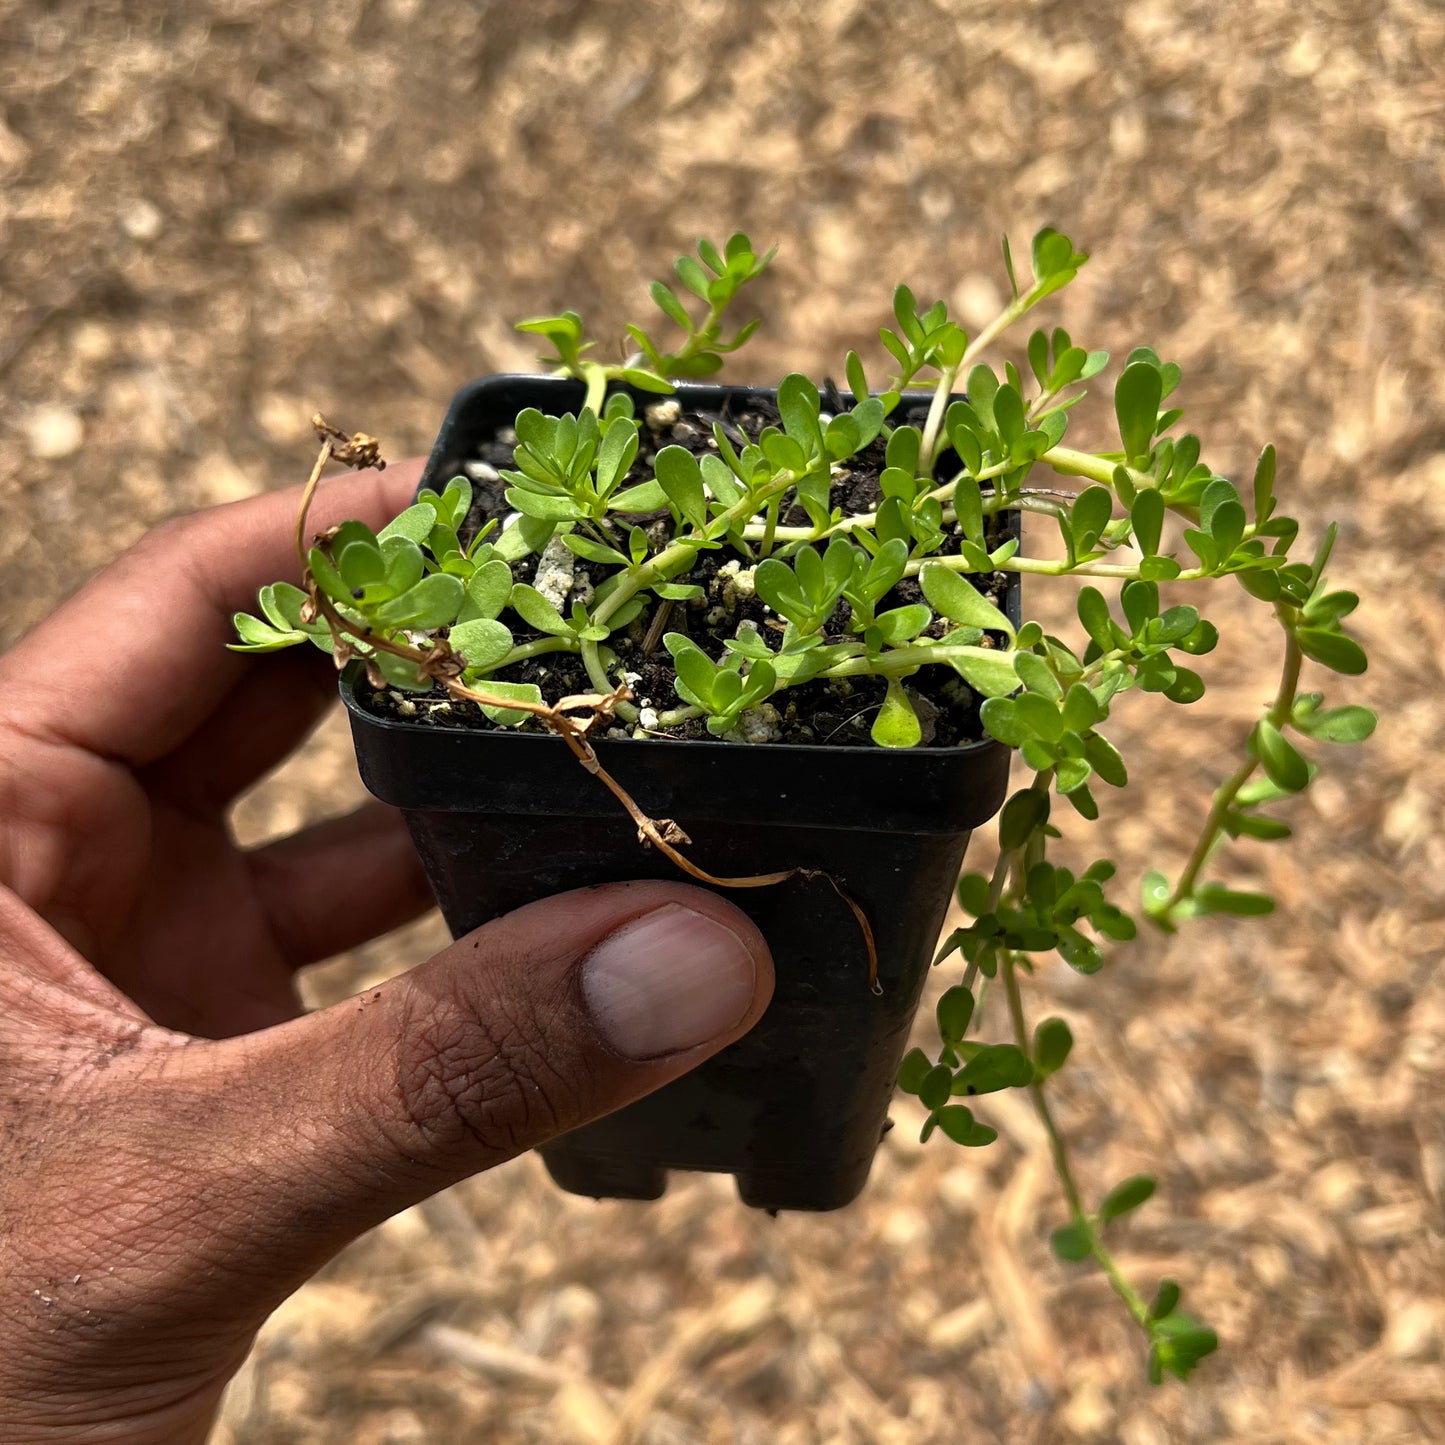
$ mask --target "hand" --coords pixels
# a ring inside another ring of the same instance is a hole
[[[232,799],[291,751],[335,695],[334,672],[320,654],[244,657],[225,651],[231,612],[250,605],[258,585],[296,572],[290,534],[299,493],[285,492],[199,514],[159,528],[0,660],[0,1440],[197,1443],[205,1439],[222,1390],[266,1315],[344,1244],[395,1211],[657,1088],[748,1030],[768,1003],[773,975],[765,943],[741,912],[713,894],[679,884],[641,883],[580,891],[533,905],[485,926],[391,984],[313,1015],[299,1016],[293,970],[391,929],[430,902],[400,818],[379,805],[248,853],[234,846],[225,819]],[[352,515],[379,526],[406,502],[418,474],[413,464],[323,485],[313,514],[318,528]]]

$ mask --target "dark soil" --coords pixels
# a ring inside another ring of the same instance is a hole
[[[886,688],[882,678],[866,677],[811,681],[775,694],[769,705],[778,716],[762,716],[740,736],[749,741],[874,747],[869,733]],[[765,634],[781,634],[782,624],[756,596],[733,586],[725,569],[736,556],[722,550],[701,553],[693,571],[678,579],[704,588],[704,598],[671,604],[664,630],[686,633],[715,659],[725,655],[724,642],[748,621]],[[642,397],[639,410],[643,423],[639,458],[626,485],[649,478],[656,453],[666,445],[682,445],[700,456],[715,448],[711,429],[716,422],[739,448],[779,419],[772,402],[749,396],[737,411],[685,411],[673,417],[665,400]],[[924,666],[906,683],[923,726],[924,745],[944,748],[980,740],[979,697],[950,667]],[[679,706],[671,657],[659,641],[646,647],[658,604],[656,600],[628,628],[609,639],[641,709],[660,713]],[[469,729],[494,727],[474,708],[453,703],[439,688],[430,694],[406,694],[390,689],[371,689],[363,681],[358,694],[380,713],[449,728]],[[472,507],[462,532],[467,540],[491,517],[506,515],[505,486],[493,473],[512,464],[514,440],[507,432],[478,444],[468,469],[473,485]],[[872,512],[881,498],[879,482],[886,447],[881,437],[848,463],[833,485],[832,504],[848,513]],[[535,682],[547,699],[594,690],[579,656],[560,652],[530,659],[506,673],[508,681]],[[713,741],[701,718],[673,728],[638,731],[636,735]],[[905,577],[880,605],[880,611],[922,600],[918,580]],[[607,569],[579,558],[575,563],[573,596],[604,576]],[[1002,608],[1007,585],[1007,573],[969,579]],[[851,613],[845,601],[830,621],[827,640],[845,640]],[[999,545],[1006,535],[1006,523],[991,518],[990,545]],[[807,525],[807,516],[796,506],[781,520],[784,525]],[[514,567],[518,580],[530,580],[535,556]],[[667,515],[655,513],[633,519],[645,529]],[[940,636],[944,625],[936,621],[927,635]],[[829,389],[824,404],[843,405]],[[908,412],[900,419],[921,422],[922,414]],[[618,728],[609,735],[630,736],[635,730]],[[518,642],[532,636],[517,630]],[[957,551],[952,541],[942,551]]]

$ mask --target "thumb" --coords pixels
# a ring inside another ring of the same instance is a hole
[[[761,1015],[773,993],[772,963],[762,935],[739,909],[710,892],[678,884],[649,882],[584,889],[529,905],[463,937],[423,965],[369,993],[267,1031],[184,1051],[192,1068],[203,1069],[212,1108],[192,1160],[219,1196],[208,1217],[223,1228],[229,1220],[246,1236],[233,1241],[256,1267],[259,1246],[280,1297],[356,1234],[442,1188],[629,1103],[676,1077],[747,1031]]]

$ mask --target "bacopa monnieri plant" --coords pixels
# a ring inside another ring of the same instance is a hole
[[[354,664],[361,707],[420,727],[558,733],[664,856],[713,886],[756,886],[819,871],[813,859],[759,876],[716,878],[673,821],[649,816],[602,758],[610,739],[750,745],[929,751],[991,739],[1016,753],[1024,776],[1001,810],[996,867],[960,878],[956,896],[971,921],[947,936],[934,962],[961,969],[937,1005],[938,1043],[904,1056],[896,1081],[928,1110],[922,1133],[977,1148],[997,1137],[964,1101],[1007,1088],[1027,1091],[1047,1133],[1068,1214],[1051,1241],[1060,1259],[1097,1263],[1148,1340],[1150,1377],[1185,1376],[1217,1345],[1213,1331],[1180,1309],[1180,1287],[1166,1278],[1148,1298],[1120,1273],[1106,1240],[1110,1224],[1151,1197],[1152,1178],[1125,1179],[1088,1204],[1049,1103],[1050,1081],[1068,1061],[1073,1038],[1062,1018],[1028,1023],[1023,986],[1046,954],[1087,975],[1102,969],[1108,944],[1135,938],[1137,918],[1110,893],[1116,865],[1103,858],[1078,873],[1051,860],[1060,806],[1091,822],[1129,769],[1106,732],[1117,698],[1136,691],[1189,707],[1206,691],[1191,662],[1221,640],[1199,605],[1206,584],[1237,583],[1260,602],[1260,627],[1236,642],[1252,652],[1273,635],[1281,652],[1280,681],[1207,809],[1196,845],[1178,872],[1150,868],[1142,880],[1141,918],[1167,933],[1200,914],[1268,914],[1270,897],[1232,887],[1215,868],[1225,839],[1277,842],[1291,833],[1269,806],[1310,785],[1314,744],[1358,743],[1373,731],[1374,714],[1303,688],[1305,663],[1348,676],[1365,671],[1366,655],[1341,626],[1359,599],[1325,580],[1337,529],[1325,526],[1309,560],[1293,555],[1301,525],[1276,506],[1274,448],[1265,446],[1247,491],[1214,471],[1173,403],[1181,369],[1144,346],[1129,353],[1112,389],[1117,442],[1098,452],[1066,445],[1071,415],[1110,360],[1056,328],[1029,335],[1024,367],[978,360],[1000,334],[1073,279],[1087,258],[1049,228],[1033,238],[1031,281],[1021,285],[1005,242],[1009,304],[975,337],[901,285],[894,294],[886,379],[875,384],[856,351],[845,358],[846,395],[791,374],[771,393],[743,390],[691,405],[674,384],[711,377],[758,323],[727,331],[736,295],[769,264],[741,234],[676,262],[684,295],[660,280],[650,294],[676,335],[669,343],[634,325],[622,360],[602,362],[575,312],[521,323],[554,348],[546,360],[571,404],[562,415],[524,406],[460,475],[434,481],[379,534],[351,521],[309,542],[298,525],[302,581],[265,587],[258,616],[237,615],[238,649],[261,652],[307,643]],[[1061,639],[1013,611],[1017,576],[1075,579],[1078,635]],[[328,458],[374,465],[374,443],[325,429],[313,489]],[[1056,527],[1062,555],[1046,558],[1022,547],[1021,513]],[[1007,1038],[974,1036],[987,988],[1003,994]],[[852,879],[833,876],[866,938],[881,904],[862,905]]]

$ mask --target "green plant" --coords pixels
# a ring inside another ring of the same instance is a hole
[[[945,940],[938,963],[960,956],[964,972],[938,1003],[939,1048],[907,1055],[898,1082],[929,1111],[923,1131],[972,1148],[996,1137],[961,1101],[1005,1089],[1027,1089],[1048,1137],[1069,1214],[1052,1239],[1061,1260],[1096,1262],[1147,1337],[1151,1378],[1184,1377],[1217,1345],[1213,1332],[1180,1309],[1179,1286],[1165,1279],[1150,1302],[1120,1273],[1105,1238],[1109,1225],[1151,1197],[1152,1179],[1127,1179],[1087,1208],[1048,1099],[1049,1082],[1068,1062],[1073,1038],[1060,1018],[1027,1025],[1020,981],[1050,952],[1084,974],[1101,969],[1107,943],[1134,938],[1137,919],[1109,895],[1115,864],[1103,859],[1078,874],[1050,860],[1059,799],[1088,821],[1101,814],[1094,787],[1123,788],[1128,767],[1104,731],[1117,696],[1135,690],[1190,706],[1206,688],[1188,661],[1215,648],[1220,635],[1192,601],[1166,601],[1163,590],[1234,580],[1265,607],[1284,647],[1279,691],[1251,730],[1241,762],[1218,788],[1196,844],[1175,880],[1154,869],[1143,877],[1142,918],[1168,933],[1200,914],[1267,914],[1273,900],[1217,881],[1210,870],[1225,839],[1279,840],[1290,833],[1267,806],[1307,787],[1315,771],[1300,744],[1360,742],[1374,729],[1373,713],[1300,690],[1305,660],[1346,676],[1365,671],[1366,655],[1341,625],[1359,599],[1325,580],[1336,531],[1329,526],[1309,562],[1292,557],[1300,525],[1276,508],[1274,449],[1263,449],[1248,499],[1204,460],[1198,437],[1178,433],[1180,368],[1144,346],[1129,353],[1112,393],[1117,446],[1085,451],[1064,445],[1072,413],[1109,360],[1056,328],[1027,338],[1025,370],[978,361],[988,343],[1074,277],[1086,259],[1063,234],[1045,229],[1032,242],[1032,281],[1023,288],[1005,244],[1011,298],[998,318],[970,341],[940,301],[924,308],[901,286],[881,338],[894,366],[876,391],[854,351],[845,360],[850,399],[826,411],[818,388],[796,373],[779,384],[776,423],[740,440],[719,422],[705,451],[667,444],[648,455],[631,395],[611,382],[662,395],[675,377],[710,375],[755,323],[721,340],[722,313],[767,263],[742,236],[677,263],[682,284],[708,306],[700,323],[663,282],[651,294],[683,336],[673,350],[629,327],[638,350],[614,367],[594,361],[575,312],[522,324],[552,342],[550,365],[585,382],[587,403],[576,416],[520,413],[506,496],[514,517],[465,535],[472,490],[464,477],[423,495],[379,534],[351,521],[302,548],[304,587],[279,583],[261,592],[261,617],[237,616],[241,650],[263,651],[311,641],[344,660],[359,656],[378,687],[449,693],[503,727],[534,721],[555,729],[632,813],[645,837],[697,877],[731,886],[760,886],[788,875],[716,880],[686,859],[675,823],[648,819],[602,769],[585,733],[599,718],[622,721],[640,736],[674,733],[700,721],[712,735],[734,740],[749,717],[817,680],[878,679],[872,741],[887,748],[920,746],[925,732],[909,679],[947,668],[981,699],[981,728],[1017,753],[1031,776],[1001,810],[997,867],[961,878],[957,897],[972,921]],[[718,551],[773,616],[767,630],[742,624],[711,651],[666,621],[705,600],[693,573]],[[1016,628],[985,592],[998,573],[1081,578],[1073,642],[1030,620]],[[615,642],[646,630],[672,656],[678,705],[647,717],[632,703]],[[551,701],[510,672],[546,653],[574,654],[595,690]],[[550,597],[517,570],[562,548],[592,569],[589,600]],[[867,454],[878,474],[872,511],[845,510],[835,498],[835,473]],[[1002,988],[1012,1038],[989,1044],[969,1036],[987,983]],[[1008,515],[1050,517],[1062,539],[1060,558],[1024,554]],[[926,377],[931,389],[917,424],[900,412],[904,391]],[[332,447],[349,460],[353,441],[328,431],[313,486]],[[1079,484],[1038,486],[1040,472]],[[1119,587],[1112,603],[1094,581]]]

